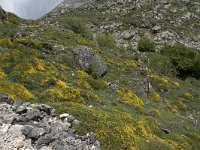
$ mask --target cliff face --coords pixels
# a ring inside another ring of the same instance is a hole
[[[90,1],[65,1],[52,12],[39,20],[33,21],[20,20],[9,14],[3,26],[0,26],[0,93],[7,95],[12,99],[37,103],[45,103],[56,109],[56,114],[69,113],[82,123],[73,127],[82,135],[88,132],[94,132],[101,144],[101,148],[107,150],[113,149],[117,150],[132,149],[150,150],[163,149],[199,149],[200,119],[199,105],[200,97],[200,56],[199,52],[200,46],[200,3],[196,0],[187,0],[174,1],[170,0],[154,1],[107,1],[101,0],[96,2]],[[29,104],[32,108],[35,104]],[[52,141],[50,145],[44,145],[52,147]]]

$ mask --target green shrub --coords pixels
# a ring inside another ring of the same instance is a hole
[[[92,31],[86,26],[86,22],[82,19],[77,17],[67,17],[69,18],[65,18],[65,20],[63,22],[66,28],[67,28],[78,34],[79,34],[84,37],[88,39],[92,39],[93,35]]]
[[[105,81],[101,79],[99,79],[87,78],[86,80],[90,85],[92,88],[92,89],[97,90],[105,90],[108,86],[108,82]]]
[[[190,48],[187,47],[181,44],[177,44],[173,46],[168,45],[164,46],[161,50],[161,53],[169,57],[170,59],[170,60],[175,67],[178,72],[178,74],[181,78],[185,79],[185,78],[190,76],[199,79],[200,77],[200,54],[197,50]]]
[[[192,77],[188,77],[185,81],[188,83],[193,85],[197,87],[200,87],[200,80],[197,79]]]
[[[142,52],[155,52],[155,43],[149,39],[145,37],[143,37],[143,39],[142,37],[138,43],[138,50]]]
[[[42,42],[41,42],[37,40],[30,39],[24,38],[17,38],[16,40],[15,38],[15,42],[14,40],[15,44],[21,44],[28,47],[36,49],[41,49],[42,47]]]
[[[0,35],[0,36],[11,37],[12,37],[19,31],[19,27],[16,25],[5,25],[7,26],[3,25],[5,26],[0,26],[0,32],[1,30]]]
[[[98,44],[100,47],[104,47],[112,49],[116,47],[116,42],[114,37],[110,34],[97,34],[97,35],[96,39]]]
[[[157,73],[164,75],[176,75],[177,73],[175,68],[171,62],[169,57],[164,55],[162,55],[159,53],[148,53],[149,63],[151,69],[152,69]]]
[[[5,47],[12,47],[12,43],[10,39],[9,38],[1,39],[0,37],[0,46]]]

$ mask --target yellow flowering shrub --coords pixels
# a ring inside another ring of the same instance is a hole
[[[13,71],[19,71],[30,74],[36,73],[37,69],[36,71],[36,68],[33,67],[32,64],[28,63],[26,64],[20,64],[16,65],[13,69]]]
[[[92,90],[92,89],[91,85],[87,82],[82,80],[80,80],[76,82],[79,87],[86,89]]]
[[[34,99],[34,95],[28,90],[23,86],[21,84],[15,83],[0,82],[0,93],[4,93],[8,95],[13,99],[31,100],[33,100]]]
[[[67,85],[68,84],[60,80],[57,80],[56,83],[57,87],[64,88],[71,88]]]
[[[136,132],[137,135],[148,136],[146,137],[155,138],[150,136],[152,136],[150,131],[151,131],[149,126],[146,124],[148,124],[145,119],[141,119],[137,121],[136,126],[137,127]]]
[[[179,100],[173,104],[172,107],[174,107],[174,109],[185,111],[187,109],[187,105],[185,104],[184,103],[182,100]]]
[[[41,81],[40,79],[40,84],[46,86],[50,85],[48,84],[53,84],[55,87],[56,83],[56,79],[57,80],[54,76],[50,75],[52,76],[47,76],[49,75],[45,74],[42,79]]]
[[[0,71],[0,79],[1,79],[7,76],[3,71]]]
[[[81,45],[87,45],[87,43],[86,39],[80,38],[78,38],[77,41],[78,44]]]
[[[82,90],[81,95],[84,99],[86,101],[90,101],[95,102],[93,101],[97,102],[101,102],[100,98],[98,97],[99,96],[91,92],[87,92],[83,91]]]
[[[81,96],[81,91],[78,89],[70,87],[66,88],[66,89],[54,87],[50,87],[52,88],[49,88],[42,93],[42,97],[47,100],[53,102],[65,101],[69,101],[81,103],[84,103],[84,101]]]
[[[13,71],[19,71],[29,74],[33,74],[37,72],[38,71],[45,71],[45,62],[39,59],[35,58],[34,59],[31,63],[25,63],[27,64],[23,63],[17,64],[13,69]]]
[[[153,109],[149,111],[149,114],[153,114],[157,116],[160,116],[160,111],[156,109]]]
[[[110,64],[115,64],[114,60],[110,58],[108,58],[104,60],[107,62],[105,63]]]
[[[193,97],[190,93],[184,93],[183,96],[186,100],[187,99],[191,100]]]
[[[173,82],[173,83],[178,89],[180,86],[181,85],[177,82]]]
[[[75,73],[75,78],[80,79],[89,77],[89,76],[85,71],[81,70],[76,70]]]
[[[65,70],[69,70],[70,68],[64,65],[59,63],[54,63],[56,64],[52,64],[56,67],[54,68]]]
[[[102,49],[98,48],[94,48],[94,51],[97,53],[102,53],[104,51]]]
[[[42,47],[42,43],[40,41],[31,39],[21,38],[17,38],[17,40],[16,38],[14,42],[16,43],[23,44],[23,45],[31,47],[37,49],[41,49]]]
[[[12,43],[10,39],[6,38],[7,39],[0,39],[0,46],[12,46]]]
[[[125,59],[123,63],[127,66],[130,67],[134,68],[138,67],[137,62],[134,60]]]
[[[86,79],[86,80],[92,88],[94,90],[103,90],[107,89],[107,88],[109,84],[108,82],[102,79],[87,78]]]
[[[156,102],[160,102],[160,95],[154,91],[153,91],[149,93],[148,97],[151,101]]]
[[[180,84],[177,82],[171,81],[170,78],[169,78],[165,76],[161,76],[153,74],[153,75],[150,76],[150,77],[154,84],[156,84],[156,86],[158,86],[162,88],[167,90],[170,89],[176,88],[180,88]]]
[[[63,93],[63,91],[56,88],[50,88],[46,90],[41,94],[45,97],[46,96],[47,97],[48,95],[48,100],[52,101],[50,102],[55,102],[55,100],[59,100],[64,98]]]
[[[9,21],[10,20],[5,19],[3,20],[4,24],[9,25],[13,24]]]
[[[66,30],[66,31],[68,35],[72,35],[71,36],[75,34],[74,31],[73,31],[69,29]]]
[[[138,67],[137,62],[135,60],[129,59],[120,59],[118,63],[117,61],[117,65],[120,67],[125,67],[123,66],[134,68]],[[112,61],[111,62],[112,64]]]
[[[85,105],[74,103],[70,103],[67,108],[62,106],[67,103],[51,103],[54,107],[58,108],[57,111],[61,113],[67,110],[73,114],[77,116],[77,119],[85,122],[81,126],[77,127],[77,130],[82,133],[89,131],[96,133],[97,137],[101,144],[102,149],[108,150],[112,149],[117,150],[125,150],[140,149],[140,142],[144,139],[154,143],[159,143],[159,147],[161,145],[169,147],[169,149],[184,149],[171,139],[170,140],[161,138],[153,133],[152,134],[152,130],[159,130],[156,124],[143,115],[133,114],[125,110],[120,110],[116,108],[112,107],[107,108],[107,107],[102,108],[96,107],[89,107]]]
[[[156,76],[152,76],[153,80],[159,84],[160,86],[164,86],[168,88],[170,88],[170,79],[168,77],[155,75]]]
[[[130,90],[126,90],[121,88],[122,89],[117,90],[117,92],[120,98],[122,98],[126,104],[138,107],[142,107],[144,104],[145,103]]]
[[[36,58],[34,58],[33,63],[34,67],[39,71],[45,71],[45,62],[43,60]]]
[[[136,128],[131,124],[125,124],[124,128],[123,126],[123,131],[128,135],[134,135],[136,131]]]

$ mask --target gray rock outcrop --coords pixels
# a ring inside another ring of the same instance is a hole
[[[55,117],[53,108],[47,105],[43,104],[32,104],[28,102],[23,103],[21,102],[16,102],[12,103],[6,95],[0,94],[0,149],[3,150],[64,150],[100,150],[100,145],[93,133],[88,133],[84,136],[78,135],[72,127],[71,129],[71,125],[76,124],[80,124],[80,122],[70,115],[66,114],[59,117]],[[66,121],[62,121],[63,118]]]
[[[104,76],[107,72],[108,69],[106,64],[99,55],[98,55],[94,52],[92,48],[85,46],[79,46],[75,48],[74,48],[73,52],[74,56],[74,61],[75,67],[81,68],[83,69],[94,77],[99,77]]]

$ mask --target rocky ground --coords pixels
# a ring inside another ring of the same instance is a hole
[[[43,104],[32,104],[28,102],[24,103],[18,101],[14,102],[10,101],[6,95],[1,94],[0,97],[0,149],[3,150],[100,150],[100,143],[96,139],[95,135],[92,133],[88,133],[84,136],[81,136],[75,133],[75,130],[71,126],[80,124],[80,122],[70,115],[66,113],[62,114],[58,117],[55,116],[53,108],[47,105]]]
[[[52,13],[53,16],[58,16],[67,12],[76,11],[76,8],[81,9],[81,11],[89,11],[93,10],[101,12],[102,16],[107,15],[108,19],[111,14],[112,16],[111,21],[104,20],[103,22],[97,24],[93,24],[92,21],[88,26],[96,33],[113,33],[117,40],[118,45],[126,48],[131,47],[137,47],[137,43],[142,36],[146,36],[153,40],[157,43],[159,49],[163,44],[171,44],[180,43],[184,44],[189,47],[200,49],[200,39],[199,35],[196,31],[200,26],[200,3],[195,0],[187,0],[189,1],[182,0],[175,2],[171,0],[154,1],[152,0],[148,1],[140,0],[126,0],[108,1],[104,4],[93,1],[88,2],[79,0],[74,3],[81,4],[74,7],[69,6],[67,1],[65,1],[56,8]],[[129,20],[125,20],[128,16]],[[126,24],[128,21],[128,27]],[[127,26],[125,30],[124,26]],[[133,21],[135,19],[138,21]],[[195,9],[188,9],[193,8]]]

